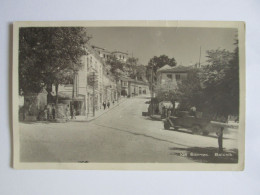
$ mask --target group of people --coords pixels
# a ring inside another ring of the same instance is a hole
[[[71,119],[76,119],[76,110],[72,104],[71,108],[68,104],[65,110],[66,118],[68,121],[71,117]]]
[[[38,119],[39,120],[49,121],[54,120],[57,118],[57,109],[55,105],[55,104],[50,105],[52,106],[47,106],[47,104],[41,112],[39,112]],[[68,105],[66,105],[64,112],[66,120],[75,119],[76,117],[76,110],[72,104],[70,107],[69,103]],[[107,108],[109,109],[111,105],[109,100],[103,102],[103,106],[104,110]],[[113,99],[112,103],[114,106],[115,101]]]
[[[49,107],[46,105],[41,113],[39,113],[39,120],[41,120],[41,119],[46,121],[46,120],[50,121],[48,120],[55,120],[57,115],[57,111],[54,103],[53,105],[52,103],[51,107]],[[75,119],[76,117],[76,111],[74,107],[69,105],[67,105],[65,109],[65,116],[67,120],[71,119]],[[43,117],[40,117],[41,116]]]
[[[54,104],[52,104],[51,108],[48,108],[47,104],[44,108],[42,113],[39,113],[38,119],[39,117],[40,119],[40,115],[41,117],[43,113],[43,120],[55,120],[56,116],[56,109]]]
[[[108,99],[107,103],[105,100],[102,105],[103,105],[104,111],[107,107],[109,110],[110,105],[110,101]],[[114,99],[112,102],[113,106],[115,102],[114,103]]]

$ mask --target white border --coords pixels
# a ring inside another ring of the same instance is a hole
[[[17,169],[75,169],[108,170],[173,170],[180,171],[184,170],[186,171],[193,170],[200,171],[198,170],[211,171],[240,171],[244,169],[245,149],[245,22],[234,22],[204,21],[60,21],[58,22],[15,22],[13,28],[13,55],[12,86],[13,120],[13,167]],[[239,120],[240,118],[239,127],[240,130],[239,135],[239,162],[236,164],[219,164],[197,163],[28,163],[20,162],[19,122],[18,115],[18,99],[18,54],[19,32],[19,27],[53,27],[66,26],[105,27],[114,27],[118,26],[133,27],[192,27],[229,28],[237,28],[238,30],[239,47],[240,77],[240,113]]]

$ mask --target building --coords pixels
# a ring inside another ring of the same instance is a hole
[[[160,91],[169,91],[177,89],[179,83],[187,78],[188,73],[191,68],[192,67],[182,66],[178,66],[172,67],[168,65],[166,65],[157,70],[156,76],[157,78],[155,93],[157,93]]]
[[[104,48],[92,45],[92,47],[91,45],[92,49],[94,49],[101,58],[106,60],[110,58],[111,54],[112,53]]]
[[[126,62],[128,58],[128,53],[119,51],[113,51],[115,52],[111,52],[111,56],[112,55],[118,59],[119,60],[123,62]]]
[[[106,64],[105,65],[104,55],[106,51],[101,48],[94,48],[90,45],[86,45],[87,55],[81,57],[82,66],[79,70],[75,72],[74,77],[72,81],[62,85],[59,85],[58,91],[59,103],[62,103],[68,105],[76,110],[76,115],[82,115],[86,116],[91,115],[96,111],[102,108],[102,103],[105,101],[114,101],[117,97],[116,82],[114,78],[108,75],[105,68]],[[55,91],[53,88],[53,92]]]
[[[128,53],[120,51],[114,51],[112,52],[107,50],[107,49],[100,47],[92,45],[91,47],[96,51],[99,56],[100,57],[106,61],[108,59],[112,56],[116,57],[119,60],[123,62],[126,62],[128,58]]]
[[[126,96],[130,97],[144,95],[150,94],[149,87],[148,83],[144,82],[145,81],[140,81],[133,79],[132,79],[128,77],[121,77],[117,82],[119,86],[118,88],[120,89],[121,93],[122,96]]]

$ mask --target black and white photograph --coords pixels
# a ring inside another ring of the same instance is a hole
[[[89,169],[133,169],[176,170],[244,170],[245,109],[245,24],[241,22],[225,22],[123,21],[80,22],[18,22],[14,24],[13,45],[13,105],[14,167],[20,169],[42,168]]]

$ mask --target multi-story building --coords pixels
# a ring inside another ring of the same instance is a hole
[[[82,66],[79,70],[75,72],[74,77],[72,81],[65,84],[59,86],[58,92],[60,103],[64,103],[72,107],[76,110],[76,115],[86,115],[93,114],[94,111],[101,109],[103,101],[114,101],[117,97],[116,83],[112,76],[108,75],[105,69],[105,60],[101,57],[104,53],[99,52],[90,45],[86,45],[87,55],[81,57]]]
[[[188,71],[192,68],[190,67],[182,66],[178,66],[172,67],[168,65],[166,65],[157,70],[157,79],[155,93],[158,93],[158,91],[169,91],[174,90],[178,88],[178,83],[186,79],[187,79]]]
[[[112,56],[116,57],[117,59],[123,62],[126,62],[128,58],[128,53],[120,51],[114,51],[112,52],[107,50],[107,49],[100,47],[92,45],[91,47],[92,47],[102,59],[106,60],[110,58]]]
[[[103,48],[96,46],[92,45],[91,47],[94,49],[101,58],[106,60],[110,58],[111,54],[111,52],[107,50],[104,48]]]
[[[119,60],[123,62],[126,62],[128,58],[128,53],[119,51],[113,51],[115,52],[111,52],[111,56],[112,55],[118,59]]]

